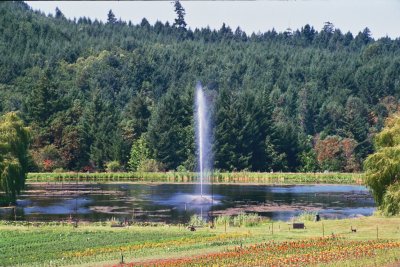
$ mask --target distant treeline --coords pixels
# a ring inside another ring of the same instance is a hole
[[[68,21],[59,9],[53,17],[33,10],[24,2],[1,2],[0,10],[0,112],[17,111],[32,131],[31,156],[31,171],[75,170],[80,171],[124,170],[143,171],[171,170],[188,171],[196,170],[193,108],[195,84],[202,83],[212,104],[214,168],[224,171],[337,171],[352,172],[361,170],[363,160],[373,149],[372,136],[383,127],[384,118],[398,109],[400,90],[400,39],[382,38],[374,41],[367,27],[357,34],[343,33],[328,21],[319,31],[307,24],[299,30],[275,31],[248,35],[239,28],[232,30],[224,24],[218,31],[207,28],[191,30],[158,22],[151,26],[145,18],[138,24],[113,19],[106,23],[84,17]]]

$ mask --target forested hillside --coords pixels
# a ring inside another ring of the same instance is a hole
[[[192,30],[161,23],[150,25],[145,18],[139,24],[122,22],[110,17],[108,23],[82,18],[72,21],[65,18],[60,10],[52,17],[33,11],[25,3],[1,2],[0,10],[0,114],[16,110],[32,131],[31,156],[31,169],[39,171],[68,170],[104,170],[107,166],[111,168],[151,170],[196,169],[195,156],[193,114],[194,89],[198,81],[202,84],[213,104],[213,130],[214,167],[223,170],[282,171],[360,171],[363,159],[373,150],[372,136],[382,128],[384,119],[398,109],[398,101],[400,94],[400,39],[385,38],[373,40],[367,27],[357,34],[343,33],[328,22],[320,30],[307,25],[297,30],[278,33],[273,30],[260,34],[247,35],[239,29],[233,30],[223,24],[219,30],[201,29]]]

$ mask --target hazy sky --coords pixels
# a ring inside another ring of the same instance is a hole
[[[319,31],[326,21],[330,21],[343,32],[351,31],[354,35],[368,26],[374,38],[386,36],[393,38],[400,37],[400,0],[394,0],[265,0],[263,1],[180,1],[186,11],[185,21],[191,29],[209,26],[218,30],[224,22],[234,30],[239,26],[249,34],[253,32],[264,32],[274,28],[280,33],[288,28],[297,29],[308,23]],[[127,21],[131,20],[135,24],[139,23],[144,16],[152,25],[158,20],[164,22],[168,21],[172,23],[175,17],[174,9],[172,1],[136,1],[128,2],[124,1],[112,2],[105,1],[101,2],[76,2],[72,1],[50,2],[42,1],[34,2],[26,1],[29,5],[46,13],[53,13],[57,5],[66,17],[73,19],[84,16],[105,21],[107,17],[108,10],[112,9],[117,18]]]

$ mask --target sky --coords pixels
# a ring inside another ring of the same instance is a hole
[[[400,0],[264,0],[260,1],[180,1],[186,12],[185,21],[191,29],[200,28],[208,26],[212,29],[220,29],[223,23],[235,30],[238,26],[248,34],[268,31],[274,28],[277,32],[282,32],[289,28],[293,30],[299,29],[306,24],[309,24],[319,31],[327,21],[331,22],[344,33],[350,31],[355,35],[366,27],[370,29],[373,38],[378,38],[388,36],[394,39],[400,37]],[[62,1],[58,2],[38,1],[26,1],[34,10],[38,9],[47,14],[53,13],[57,6],[66,17],[71,19],[85,16],[94,19],[106,21],[108,11],[112,9],[117,18],[127,21],[131,20],[134,24],[138,24],[145,17],[152,25],[157,21],[173,23],[175,18],[174,7],[172,1],[103,1],[99,2],[93,1],[82,2],[76,1]]]

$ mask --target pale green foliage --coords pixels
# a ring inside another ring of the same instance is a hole
[[[130,159],[128,163],[129,167],[132,171],[136,171],[138,170],[140,165],[143,165],[144,162],[149,159],[149,157],[150,153],[145,139],[143,135],[141,137],[133,142],[131,151],[130,155]]]
[[[15,202],[17,193],[18,195],[24,186],[28,165],[28,156],[29,134],[28,129],[24,127],[22,120],[21,121],[15,113],[8,113],[0,117],[0,191],[5,191],[6,201]]]
[[[396,115],[388,119],[387,119],[385,128],[375,137],[375,142],[376,152],[367,158],[364,163],[366,174],[366,183],[372,190],[374,198],[381,210],[386,210],[390,204],[390,201],[397,198],[387,197],[385,195],[389,187],[391,190],[390,195],[394,195],[394,190],[400,187],[391,187],[391,185],[399,181],[400,175],[400,117]]]
[[[219,226],[228,225],[228,226],[230,225],[232,221],[232,217],[228,215],[221,215],[217,217],[214,220],[215,225]]]
[[[62,168],[55,168],[53,171],[53,173],[60,173],[58,174],[63,173],[66,171]]]
[[[396,114],[386,120],[385,128],[375,137],[375,145],[377,150],[387,147],[394,147],[400,145],[400,114]]]
[[[303,151],[300,155],[301,168],[300,169],[301,172],[314,172],[318,170],[318,162],[316,156],[316,154],[314,150],[309,150],[311,151]]]
[[[366,183],[372,190],[375,200],[379,206],[382,204],[382,200],[388,186],[395,182],[399,178],[400,170],[400,145],[395,147],[387,147],[380,149],[375,153],[371,155],[367,158],[365,162],[366,178]]]
[[[396,184],[391,185],[388,187],[383,199],[383,202],[382,207],[383,205],[382,212],[383,214],[388,216],[395,215],[400,213],[400,183],[396,183]]]
[[[205,226],[207,222],[206,221],[204,218],[198,215],[192,215],[189,222],[189,225],[198,226]]]
[[[241,227],[244,226],[248,227],[255,226],[259,225],[262,221],[262,217],[257,214],[253,213],[245,214],[247,213],[239,213],[238,215],[233,218],[233,226]]]
[[[297,221],[314,221],[317,214],[317,212],[313,211],[304,211],[298,215],[295,219]]]
[[[138,167],[137,171],[144,172],[158,172],[163,171],[165,170],[165,166],[161,163],[153,159],[145,159],[141,161]]]
[[[111,161],[106,164],[106,171],[109,172],[116,172],[121,170],[121,166],[119,162],[120,161],[113,160],[115,161]]]
[[[184,165],[179,165],[177,168],[177,172],[183,173],[188,172],[188,171]]]
[[[237,227],[248,227],[259,226],[262,222],[266,220],[266,219],[262,217],[255,213],[251,213],[247,214],[247,213],[242,212],[235,216],[223,215],[221,215],[215,218],[214,221],[215,225],[219,226],[223,226],[225,225],[229,226],[231,225]]]

